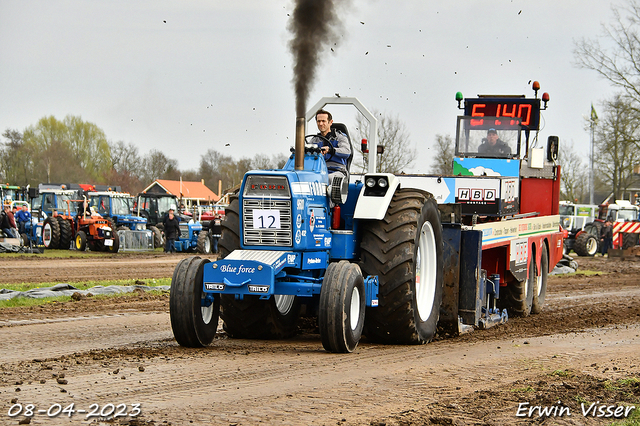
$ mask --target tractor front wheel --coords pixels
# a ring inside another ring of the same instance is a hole
[[[80,251],[84,251],[86,250],[87,242],[87,237],[85,232],[83,231],[78,231],[75,238],[75,246],[76,250]]]
[[[111,253],[118,253],[119,249],[119,237],[117,233],[113,233],[112,244],[113,245],[108,246],[103,242],[103,247],[104,251]]]
[[[345,261],[341,261],[337,263],[331,263],[326,271],[321,290],[319,305],[318,324],[323,346],[327,351],[335,353],[350,353],[356,348],[362,335],[365,313],[365,292],[364,281],[359,266]]]
[[[218,323],[220,304],[219,295],[213,295],[213,299],[207,298],[203,290],[203,270],[205,265],[211,261],[195,256],[181,260],[175,268],[170,289],[170,318],[172,330],[176,340],[181,346],[190,347],[202,347],[211,343],[215,336]]]

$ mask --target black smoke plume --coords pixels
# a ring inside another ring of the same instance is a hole
[[[335,4],[340,4],[340,10],[347,1],[343,0],[297,0],[292,19],[289,25],[289,30],[293,35],[290,46],[294,59],[294,74],[293,81],[296,98],[296,117],[305,117],[306,103],[314,81],[318,67],[321,63],[323,58],[327,56],[328,47],[337,46],[340,38],[341,24],[338,18],[338,8]]]

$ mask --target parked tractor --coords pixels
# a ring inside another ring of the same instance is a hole
[[[574,247],[574,251],[581,256],[593,256],[600,251],[600,237],[605,221],[610,220],[613,224],[613,249],[625,250],[638,245],[640,232],[639,207],[631,204],[628,200],[618,200],[610,204],[606,202],[599,206],[598,216],[593,222],[586,224],[583,230],[576,235]]]
[[[227,207],[220,243],[220,258],[214,261],[197,257],[184,258],[175,268],[170,292],[170,315],[173,334],[180,345],[190,347],[206,346],[213,340],[220,315],[228,335],[233,338],[286,338],[295,334],[299,313],[316,314],[323,348],[331,352],[352,352],[364,333],[370,341],[393,344],[414,344],[432,341],[438,324],[458,332],[505,323],[509,315],[526,316],[543,310],[548,272],[563,255],[558,212],[560,169],[554,162],[557,156],[557,138],[549,140],[553,146],[544,159],[544,150],[530,146],[529,133],[538,129],[542,100],[520,97],[465,99],[465,116],[459,118],[456,148],[459,177],[396,175],[376,172],[376,155],[368,155],[368,174],[330,181],[325,160],[318,147],[306,145],[305,126],[324,105],[352,105],[369,121],[370,139],[377,148],[377,120],[356,98],[324,98],[296,121],[295,150],[282,170],[249,171],[244,177],[240,190]],[[513,145],[513,154],[491,157],[476,150],[488,131],[498,127]],[[349,136],[345,125],[334,126]],[[542,97],[546,110],[547,94]]]
[[[598,240],[594,241],[588,238],[581,237],[576,248],[577,235],[584,231],[585,226],[593,222],[598,217],[598,205],[577,204],[566,201],[561,201],[559,208],[560,219],[562,228],[567,231],[563,244],[563,251],[566,255],[574,249],[577,254],[591,252],[591,256],[597,252],[598,244]]]
[[[118,234],[120,242],[120,249],[130,251],[137,251],[154,250],[156,241],[161,243],[161,239],[155,238],[155,233],[160,234],[159,229],[151,230],[147,230],[147,220],[143,217],[133,215],[133,204],[134,199],[130,194],[121,192],[106,190],[108,191],[92,191],[87,194],[90,199],[90,204],[92,208],[103,217],[109,220],[111,226]]]

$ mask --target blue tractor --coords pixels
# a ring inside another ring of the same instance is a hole
[[[245,176],[239,192],[227,208],[220,243],[220,259],[213,261],[196,257],[184,259],[176,266],[171,285],[170,312],[173,334],[180,345],[194,347],[208,345],[214,337],[220,314],[228,336],[236,338],[285,338],[294,335],[301,310],[317,313],[323,347],[330,352],[350,352],[355,349],[364,331],[370,340],[391,343],[417,343],[430,341],[435,335],[443,292],[443,240],[438,207],[432,196],[425,191],[401,188],[396,177],[390,174],[371,173],[354,182],[338,178],[330,182],[325,160],[319,149],[305,144],[305,124],[326,104],[352,104],[369,121],[372,138],[376,147],[377,119],[356,98],[324,98],[303,117],[297,118],[295,150],[282,170],[249,171]],[[369,170],[375,170],[376,155],[369,155]]]

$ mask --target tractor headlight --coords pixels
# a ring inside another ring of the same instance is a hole
[[[376,182],[376,180],[374,178],[370,177],[368,178],[367,178],[365,183],[368,188],[373,188],[375,186]]]
[[[380,186],[382,188],[386,188],[388,186],[388,182],[387,182],[386,178],[382,177],[378,179],[378,186]]]
[[[142,223],[137,223],[135,227],[136,230],[143,230],[145,229],[145,225]]]
[[[379,196],[377,197],[385,196],[389,187],[389,179],[385,176],[370,176],[365,179],[365,186],[364,195],[367,196]]]

